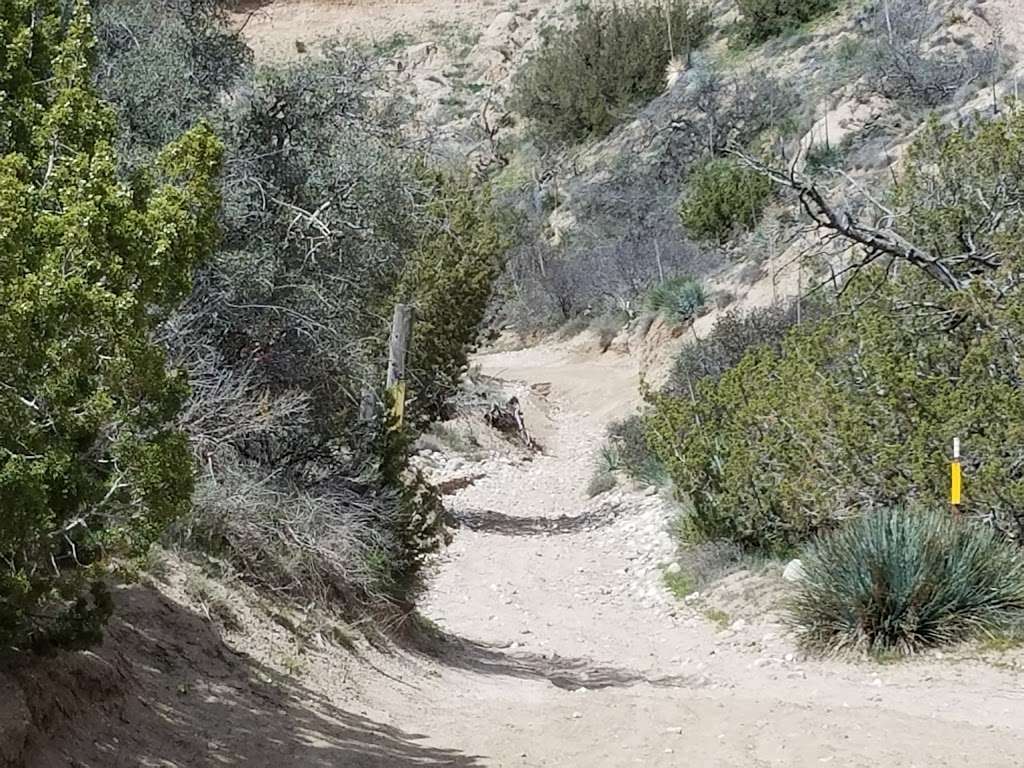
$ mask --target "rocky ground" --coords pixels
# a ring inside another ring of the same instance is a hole
[[[970,646],[897,663],[806,658],[793,646],[777,607],[787,588],[778,563],[742,567],[681,601],[668,590],[663,574],[680,555],[668,530],[676,513],[671,501],[652,489],[619,488],[590,500],[585,493],[606,423],[635,407],[638,373],[632,357],[541,347],[479,357],[483,372],[523,401],[528,426],[544,449],[536,454],[489,434],[474,417],[447,426],[425,443],[421,464],[447,488],[449,504],[462,523],[451,548],[439,558],[410,644],[372,643],[301,606],[278,604],[236,582],[212,582],[198,567],[169,558],[155,565],[149,583],[119,590],[117,616],[102,647],[58,661],[39,661],[0,674],[0,766],[22,768],[144,766],[211,768],[215,766],[401,768],[416,766],[617,768],[621,766],[915,766],[1024,766],[1024,652]]]
[[[493,766],[677,766],[681,758],[698,765],[746,766],[875,765],[882,761],[901,766],[1018,765],[1024,763],[1020,654],[997,656],[999,665],[972,659],[974,648],[888,666],[866,661],[807,659],[797,650],[780,619],[779,603],[787,588],[778,563],[740,569],[682,602],[667,591],[663,575],[678,555],[668,529],[676,513],[672,504],[652,489],[619,489],[590,500],[584,493],[607,420],[634,405],[636,372],[626,357],[582,357],[564,350],[541,348],[481,357],[484,373],[512,381],[546,450],[537,457],[491,455],[468,465],[434,453],[431,460],[441,474],[464,472],[478,478],[450,498],[463,527],[439,567],[421,611],[448,637],[436,651],[432,680],[416,683],[419,695],[400,702],[378,692],[371,697],[445,745],[457,745]],[[538,387],[551,394],[538,400]]]

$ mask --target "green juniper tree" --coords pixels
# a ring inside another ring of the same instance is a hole
[[[0,333],[0,647],[72,645],[95,641],[111,605],[101,580],[110,558],[139,552],[190,503],[192,464],[186,440],[172,424],[188,389],[181,377],[167,368],[163,351],[150,340],[155,326],[189,293],[192,268],[213,249],[217,234],[215,219],[220,200],[215,185],[221,158],[220,143],[208,128],[200,125],[168,146],[152,165],[127,184],[118,178],[113,111],[92,91],[90,63],[93,40],[88,3],[82,1],[63,19],[57,1],[13,0],[0,11]]]

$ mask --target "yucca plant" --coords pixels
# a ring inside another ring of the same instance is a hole
[[[888,510],[868,514],[813,542],[801,560],[806,574],[789,606],[790,618],[803,645],[812,650],[828,652],[857,651],[911,654],[926,648],[1001,631],[1024,617],[1024,560],[1019,549],[982,524],[939,512]]]
[[[649,291],[646,302],[649,309],[660,314],[671,322],[680,323],[689,322],[703,308],[707,301],[707,293],[702,284],[689,277],[673,277],[661,282]]]

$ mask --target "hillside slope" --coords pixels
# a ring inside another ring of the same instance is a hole
[[[586,493],[609,424],[637,409],[641,381],[660,383],[682,344],[704,337],[727,312],[777,304],[803,294],[844,260],[781,204],[767,212],[772,224],[721,246],[694,245],[678,220],[696,112],[692,96],[707,73],[726,73],[734,95],[768,72],[802,93],[787,150],[806,165],[807,151],[847,140],[842,170],[823,174],[829,193],[845,204],[886,188],[925,115],[864,94],[862,79],[846,81],[828,65],[844,39],[857,37],[861,19],[844,12],[760,48],[736,52],[720,34],[649,103],[638,104],[609,135],[552,151],[539,151],[522,122],[502,106],[513,76],[537,43],[538,29],[565,16],[568,3],[417,0],[395,3],[262,0],[240,3],[233,16],[263,62],[313,56],[324,38],[352,36],[387,56],[394,86],[417,105],[413,132],[437,157],[491,180],[500,205],[526,215],[532,236],[515,267],[550,256],[581,284],[625,256],[644,261],[634,285],[610,281],[569,297],[573,318],[587,324],[611,315],[616,324],[564,338],[547,334],[553,323],[532,293],[501,320],[536,322],[473,360],[493,388],[481,400],[518,396],[543,450],[534,454],[484,430],[478,403],[427,436],[414,463],[445,491],[445,503],[460,523],[453,544],[436,560],[418,611],[384,636],[371,622],[352,628],[312,607],[255,591],[213,557],[196,563],[161,554],[141,584],[116,590],[118,610],[101,647],[61,657],[0,666],[0,768],[276,766],[534,766],[878,766],[1024,765],[1024,649],[981,641],[895,663],[806,657],[797,647],[779,608],[791,591],[778,562],[745,561],[728,575],[684,600],[672,595],[665,578],[677,560],[676,503],[654,487],[620,487],[592,498]],[[1024,5],[1018,0],[967,3],[935,2],[947,14],[935,51],[968,40],[999,44],[1004,66],[992,87],[966,89],[937,113],[951,123],[1005,102],[1023,73]],[[692,323],[677,325],[643,314],[642,293],[661,276],[664,260],[672,270],[694,274],[707,286],[710,304]],[[735,17],[729,1],[714,4],[722,27]]]

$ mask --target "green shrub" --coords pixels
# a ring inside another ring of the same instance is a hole
[[[557,141],[575,141],[606,133],[620,120],[624,111],[638,101],[653,97],[664,87],[666,67],[672,55],[684,57],[706,37],[711,28],[711,9],[688,0],[669,0],[668,4],[645,1],[637,5],[580,5],[570,29],[546,29],[539,48],[515,79],[511,104],[514,109],[533,120],[542,134]],[[670,27],[672,34],[670,43],[667,31]]]
[[[141,555],[170,522],[188,509],[193,480],[192,460],[185,437],[173,423],[189,391],[183,377],[167,369],[164,351],[151,341],[162,319],[189,294],[193,267],[208,256],[217,240],[218,178],[222,145],[206,126],[195,128],[168,145],[130,186],[118,180],[114,111],[92,91],[89,63],[93,40],[88,3],[79,2],[64,28],[57,4],[17,2],[0,10],[0,26],[8,56],[0,75],[0,241],[0,621],[0,650],[28,644],[41,648],[93,643],[112,605],[102,580],[112,557]]]
[[[707,300],[707,292],[700,282],[691,278],[680,276],[663,281],[649,291],[645,302],[649,309],[660,314],[669,322],[680,325],[691,321],[705,307]]]
[[[501,224],[492,206],[489,191],[476,188],[469,182],[435,173],[430,185],[432,191],[429,209],[434,216],[421,237],[419,245],[405,264],[397,290],[398,299],[412,304],[416,313],[408,366],[412,383],[410,415],[421,422],[446,418],[448,403],[467,367],[468,351],[484,318],[495,281],[501,272],[506,243]]]
[[[193,386],[181,420],[193,449],[214,471],[202,472],[191,513],[174,528],[175,543],[216,554],[258,587],[357,613],[386,601],[407,608],[422,559],[446,537],[440,503],[406,467],[409,431],[387,433],[382,421],[359,418],[365,394],[381,405],[389,319],[396,299],[414,302],[419,313],[409,360],[409,415],[416,425],[440,410],[462,368],[497,265],[495,221],[485,191],[423,168],[421,153],[403,132],[407,111],[382,89],[384,64],[359,47],[323,46],[322,55],[258,68],[218,0],[105,0],[97,6],[97,87],[118,108],[128,169],[149,165],[163,138],[203,116],[221,128],[226,141],[222,246],[200,272],[190,301],[169,319],[160,337]]]
[[[767,178],[729,158],[715,158],[706,163],[694,173],[688,182],[680,208],[680,217],[687,230],[697,238],[722,242],[726,241],[738,231],[751,229],[755,227],[772,195],[772,182]]]
[[[1019,549],[979,523],[953,517],[950,513],[889,510],[869,514],[814,542],[801,560],[806,575],[790,605],[790,615],[802,644],[815,650],[913,653],[929,647],[954,642],[980,634],[996,632],[1024,616],[1024,560]]]
[[[824,302],[815,303],[804,301],[799,314],[796,303],[756,309],[747,312],[731,311],[719,318],[712,330],[707,336],[681,347],[666,385],[666,391],[682,395],[687,394],[704,378],[717,379],[740,362],[749,349],[762,346],[778,349],[789,330],[795,325],[798,315],[806,322],[822,316]]]
[[[746,42],[755,43],[764,41],[796,26],[812,20],[837,6],[836,0],[737,0],[740,16],[739,31]]]
[[[643,418],[639,415],[633,415],[621,421],[613,422],[608,428],[609,445],[614,448],[617,461],[617,468],[623,471],[634,480],[651,484],[660,484],[665,478],[664,469],[652,450],[648,442]]]
[[[835,314],[787,330],[782,339],[748,347],[733,368],[678,383],[676,388],[652,396],[646,419],[649,439],[687,508],[686,535],[700,540],[722,538],[750,548],[785,549],[836,526],[839,519],[911,502],[938,507],[948,499],[948,444],[954,436],[971,446],[965,465],[967,491],[962,509],[1019,539],[1024,535],[1024,404],[1017,361],[1024,355],[1024,289],[1015,277],[1024,257],[1024,153],[1024,110],[1017,108],[993,120],[958,128],[933,124],[909,150],[906,168],[891,197],[897,231],[927,255],[922,268],[872,265],[847,283]],[[745,348],[721,349],[725,365]],[[963,232],[971,232],[972,254],[964,257]]]

